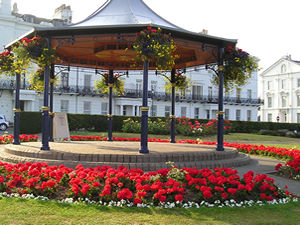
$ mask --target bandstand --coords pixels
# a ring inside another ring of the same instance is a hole
[[[235,46],[238,41],[188,31],[173,24],[164,19],[154,12],[141,0],[108,0],[105,4],[84,20],[78,23],[67,26],[51,28],[36,28],[18,39],[7,46],[8,48],[21,38],[39,36],[46,38],[49,48],[55,48],[60,57],[54,64],[59,65],[92,68],[96,70],[105,70],[109,72],[109,76],[113,76],[114,71],[143,70],[143,93],[141,135],[140,145],[131,143],[124,146],[118,142],[112,141],[112,124],[113,120],[111,98],[112,100],[112,86],[109,91],[108,142],[99,144],[84,143],[92,148],[90,153],[81,151],[82,144],[74,143],[73,147],[67,146],[73,143],[56,143],[52,142],[53,96],[53,85],[50,78],[54,71],[54,66],[46,67],[44,75],[44,98],[42,122],[42,145],[40,150],[37,143],[21,145],[16,137],[14,144],[6,147],[6,154],[11,154],[16,157],[10,156],[10,161],[26,161],[26,156],[31,161],[45,160],[51,164],[63,163],[66,159],[73,167],[77,162],[83,164],[88,161],[87,166],[105,164],[114,166],[125,165],[132,167],[142,168],[146,170],[158,169],[162,167],[165,161],[174,161],[178,167],[193,166],[203,167],[232,166],[239,166],[249,163],[249,158],[239,155],[235,149],[228,149],[224,152],[223,141],[223,56],[224,48],[228,46]],[[170,137],[170,143],[148,144],[148,70],[156,70],[155,65],[146,61],[141,65],[136,65],[133,60],[136,54],[132,46],[137,33],[150,26],[154,28],[161,28],[163,32],[171,35],[176,46],[176,53],[179,57],[176,61],[174,67],[171,71],[171,80],[177,70],[197,66],[212,64],[218,65],[219,85],[218,126],[217,147],[212,147],[195,145],[192,147],[187,145],[175,144],[175,109],[174,88],[172,88],[172,107],[170,120],[171,126]],[[16,93],[15,127],[14,136],[17,137],[19,133],[18,128],[19,120],[18,87]],[[69,148],[74,150],[68,152],[62,151]],[[17,74],[17,87],[19,83]]]

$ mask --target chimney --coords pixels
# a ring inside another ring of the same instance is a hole
[[[72,23],[72,14],[71,7],[69,6],[64,5],[66,4],[62,4],[60,7],[56,8],[53,16],[53,19],[56,19],[63,20],[63,23],[68,25]]]
[[[203,34],[207,35],[208,34],[208,30],[204,29],[200,32],[198,33]]]

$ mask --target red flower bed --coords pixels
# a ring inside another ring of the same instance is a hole
[[[239,151],[244,153],[258,155],[275,157],[282,160],[289,160],[296,159],[300,157],[300,150],[274,147],[269,147],[262,145],[257,145],[233,143],[224,142],[224,146],[227,147],[233,147],[237,149]],[[107,141],[106,137],[83,136],[72,136],[70,137],[72,141]],[[185,139],[183,140],[176,140],[177,143],[200,144],[207,145],[216,145],[216,142],[199,142],[196,140]],[[114,142],[115,141],[140,141],[140,138],[131,138],[113,137]],[[160,142],[169,143],[169,140],[165,139],[160,139],[152,138],[154,139],[149,138],[148,141],[151,142]]]
[[[270,201],[287,197],[290,194],[281,190],[274,184],[274,180],[264,175],[257,174],[256,176],[251,170],[241,178],[237,175],[237,171],[229,168],[202,169],[190,168],[178,169],[173,167],[172,169],[162,169],[157,171],[145,173],[139,169],[127,169],[121,165],[117,170],[107,166],[92,168],[88,168],[78,165],[75,170],[68,168],[63,165],[57,166],[49,166],[45,163],[21,163],[14,165],[0,162],[0,192],[27,194],[33,194],[36,196],[45,196],[52,199],[64,199],[71,196],[73,199],[85,198],[96,201],[108,202],[113,201],[127,200],[136,204],[144,203],[157,205],[164,202],[175,202],[179,203],[191,201],[197,203],[204,201],[210,203],[217,201],[223,202],[227,200],[232,199],[238,202],[246,200],[253,200]]]
[[[288,177],[291,179],[300,180],[300,157],[297,158],[297,159],[286,162],[284,166],[282,164],[278,164],[275,168],[275,169],[278,173],[280,175]]]
[[[22,134],[24,135],[19,135],[20,141],[21,142],[36,142],[38,140],[38,136],[36,135],[28,135]],[[13,135],[3,135],[1,136],[0,137],[0,144],[7,144],[12,143],[14,138]]]

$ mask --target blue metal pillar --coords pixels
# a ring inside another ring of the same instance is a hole
[[[171,74],[171,83],[172,87],[171,98],[171,117],[170,115],[171,120],[171,124],[170,137],[171,135],[170,143],[176,143],[175,136],[175,130],[176,132],[175,123],[175,69],[172,69]]]
[[[218,112],[217,114],[218,118],[217,138],[217,151],[224,151],[223,143],[224,135],[224,125],[223,114],[224,116],[223,107],[223,85],[224,81],[223,74],[224,67],[223,66],[223,61],[224,47],[222,46],[223,47],[219,47],[218,54],[218,66],[219,86],[219,93]]]
[[[42,108],[42,145],[41,150],[50,150],[49,143],[49,111],[50,109],[48,105],[49,101],[48,102],[49,96],[49,82],[50,70],[50,66],[45,66],[44,75],[44,105]],[[47,47],[50,48],[51,46],[50,42],[51,42],[50,38],[46,38],[47,42]]]
[[[141,111],[142,112],[141,127],[141,148],[139,152],[145,154],[149,154],[148,143],[148,113],[149,109],[148,104],[148,77],[149,61],[145,60],[144,62],[143,75],[143,95]]]
[[[19,137],[20,131],[20,111],[21,113],[20,106],[20,76],[22,76],[18,73],[16,73],[16,84],[15,97],[15,101],[14,118],[14,137],[13,144],[16,145],[20,145],[20,141]]]
[[[113,76],[113,70],[109,70],[108,84],[109,88],[109,105],[108,122],[108,137],[107,141],[113,141],[112,136],[112,115],[113,117],[112,112],[112,95],[113,81],[114,83]]]
[[[54,115],[53,110],[53,103],[54,99],[53,101],[54,87],[54,64],[51,64],[50,75],[50,114],[49,112],[50,117],[49,120],[50,118],[49,127],[49,141],[52,142],[54,141],[53,136],[53,119]]]

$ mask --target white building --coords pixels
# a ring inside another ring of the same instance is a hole
[[[280,59],[267,69],[259,75],[262,82],[262,97],[264,101],[264,105],[261,108],[261,120],[264,121],[277,122],[300,123],[300,61],[292,60],[290,55],[284,57]]]
[[[70,71],[66,70],[58,74],[59,83],[55,89],[54,100],[54,112],[82,113],[91,114],[102,114],[106,115],[108,112],[108,98],[102,94],[98,94],[94,89],[95,80],[100,79],[101,75],[96,75],[94,69],[75,68],[71,68]],[[215,119],[218,108],[217,104],[218,100],[218,88],[211,84],[211,75],[208,71],[198,68],[187,68],[187,75],[192,79],[192,86],[186,91],[185,95],[177,95],[176,100],[176,117],[184,116],[192,118],[196,118]],[[242,120],[257,121],[257,110],[259,103],[257,89],[257,73],[254,73],[248,84],[225,95],[224,102],[225,119],[234,120]],[[113,101],[113,115],[141,115],[140,110],[142,103],[142,71],[129,71],[129,76],[121,78],[125,80],[125,92],[124,96],[114,96]],[[23,34],[34,26],[53,26],[62,20],[43,20],[44,22],[37,24],[33,21],[43,21],[39,18],[31,21],[22,19],[20,18],[28,18],[19,16],[16,5],[14,11],[11,15],[7,2],[2,0],[2,7],[6,7],[6,14],[0,14],[0,27],[1,33],[6,35],[0,37],[0,44],[4,45]],[[149,71],[149,93],[148,104],[150,108],[149,116],[169,116],[171,112],[171,102],[170,95],[165,92],[165,80],[160,76],[155,75],[154,71]],[[6,79],[0,82],[0,114],[4,114],[9,121],[13,121],[14,95],[14,78]],[[40,111],[43,103],[42,95],[30,90],[26,90],[28,87],[28,83],[23,77],[22,82],[22,88],[20,96],[21,104],[21,110],[28,111]],[[55,18],[61,18],[68,24],[72,16],[70,13],[71,9],[63,5],[57,9],[68,10],[64,13],[55,12]],[[55,69],[58,73],[59,68]]]

